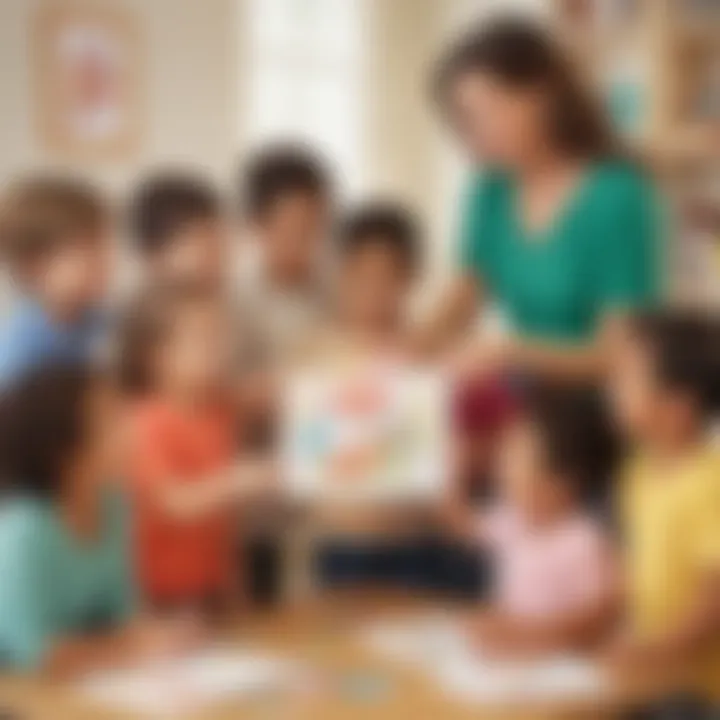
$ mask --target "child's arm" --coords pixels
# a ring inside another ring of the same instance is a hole
[[[235,387],[235,398],[239,416],[246,431],[258,425],[272,422],[277,414],[280,394],[280,387],[282,380],[280,373],[267,370],[253,370],[242,373]]]
[[[478,305],[481,300],[482,290],[473,278],[468,277],[457,280],[442,299],[440,304],[431,315],[413,334],[410,339],[410,348],[423,357],[435,353],[457,339],[461,332],[471,325],[473,317],[478,313]]]
[[[536,655],[562,651],[572,651],[586,649],[600,640],[617,615],[618,605],[617,596],[608,595],[577,611],[542,620],[532,620],[516,617],[502,612],[482,614],[471,627],[471,633],[479,640],[483,649],[500,654]]]
[[[160,658],[172,657],[190,650],[197,644],[202,636],[198,626],[191,619],[167,620],[156,619],[135,622],[115,631],[102,634],[86,636],[65,636],[49,640],[46,649],[34,668],[39,674],[61,678],[71,677],[106,668],[115,668]]]
[[[670,631],[666,637],[658,642],[659,649],[671,655],[687,656],[702,648],[707,642],[709,638],[716,638],[720,636],[720,566],[706,572],[701,581],[697,594],[691,607],[676,629]]]
[[[720,567],[712,571],[708,571],[701,582],[691,607],[675,626],[669,628],[665,634],[650,640],[640,640],[631,633],[627,633],[610,648],[610,662],[618,667],[638,668],[652,665],[656,667],[680,666],[685,661],[691,659],[706,646],[709,641],[714,641],[720,634]]]
[[[447,529],[456,536],[461,539],[469,541],[477,540],[481,536],[480,527],[481,521],[477,513],[465,502],[454,494],[445,500],[441,508],[441,519]]]
[[[494,545],[502,540],[511,522],[510,514],[507,509],[498,505],[488,508],[476,509],[466,498],[463,492],[456,487],[451,489],[441,505],[440,512],[441,520],[447,529],[459,539],[473,544]]]
[[[272,461],[262,460],[245,460],[230,468],[208,475],[190,483],[176,482],[170,474],[149,490],[156,507],[169,518],[177,522],[192,522],[230,504],[250,500],[258,496],[271,485],[276,473]]]

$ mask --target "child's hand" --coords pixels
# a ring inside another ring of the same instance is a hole
[[[635,691],[646,689],[656,695],[658,689],[665,691],[670,687],[687,680],[687,673],[693,664],[685,653],[680,651],[670,643],[647,641],[643,641],[631,636],[622,636],[614,642],[605,651],[601,661],[608,673],[622,685],[626,683]]]
[[[232,471],[233,476],[232,483],[233,493],[237,498],[245,500],[273,499],[279,494],[279,471],[276,459],[261,458],[257,459],[240,461]]]
[[[507,363],[510,353],[510,341],[506,338],[475,338],[453,349],[446,357],[444,364],[448,373],[459,382],[477,380],[499,374]]]
[[[606,661],[612,670],[621,673],[629,671],[650,670],[665,665],[669,659],[661,647],[655,644],[641,641],[631,636],[622,636],[610,645],[605,654]]]
[[[473,621],[470,628],[470,633],[483,653],[498,656],[506,656],[511,655],[524,657],[541,655],[555,650],[563,643],[550,623],[531,622],[502,613],[486,613]]]
[[[143,661],[150,661],[161,660],[184,655],[200,647],[207,640],[207,633],[204,624],[194,615],[189,614],[166,619],[149,619],[134,625],[130,632],[129,638],[134,655]]]
[[[485,653],[502,656],[515,653],[523,649],[523,634],[517,623],[507,616],[499,613],[488,612],[470,621],[469,630],[470,636],[475,644]]]

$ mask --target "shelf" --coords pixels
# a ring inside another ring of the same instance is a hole
[[[709,165],[716,163],[720,172],[720,126],[714,127],[703,127],[697,128],[689,128],[653,137],[639,144],[639,150],[651,163],[666,167]]]

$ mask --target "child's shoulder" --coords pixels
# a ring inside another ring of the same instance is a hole
[[[52,511],[44,502],[23,498],[9,498],[3,502],[0,508],[0,553],[14,552],[18,551],[33,554],[46,550],[53,545],[51,536],[54,520],[52,516]]]
[[[37,340],[42,332],[47,329],[48,321],[46,316],[40,307],[27,301],[20,301],[15,304],[0,322],[0,339],[4,350],[26,348],[30,340]]]

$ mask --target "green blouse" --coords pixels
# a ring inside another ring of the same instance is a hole
[[[461,241],[460,259],[462,268],[480,279],[511,328],[522,336],[556,341],[579,342],[591,338],[604,314],[615,309],[633,309],[653,302],[659,293],[662,255],[659,205],[651,181],[628,163],[609,162],[590,169],[572,196],[547,228],[537,232],[529,231],[523,227],[518,207],[517,185],[509,174],[493,171],[474,177],[467,197]]]

